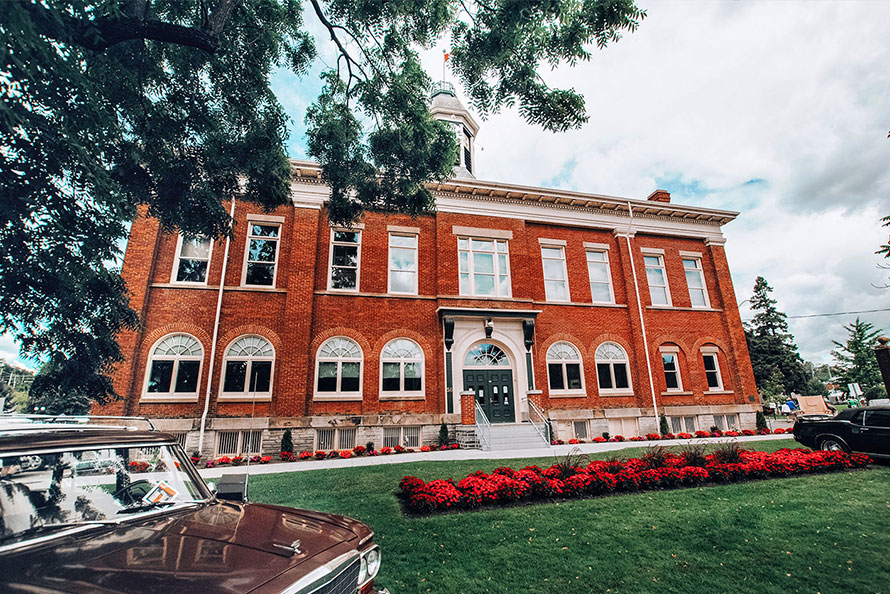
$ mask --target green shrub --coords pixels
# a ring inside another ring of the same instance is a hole
[[[293,447],[292,434],[290,429],[286,429],[282,437],[280,451],[285,452],[293,452]]]
[[[766,419],[764,414],[761,410],[756,413],[756,429],[759,431],[763,429],[767,429],[768,427]]]
[[[671,433],[667,418],[663,413],[660,417],[660,432],[662,436],[666,434]]]
[[[443,422],[440,427],[439,431],[438,440],[438,444],[441,446],[448,446],[451,442],[449,432],[447,425]]]

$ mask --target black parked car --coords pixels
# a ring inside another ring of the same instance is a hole
[[[811,418],[803,417],[796,421],[792,430],[795,440],[806,446],[816,449],[851,452],[861,452],[877,458],[890,458],[890,407],[862,407],[848,409],[831,418]]]

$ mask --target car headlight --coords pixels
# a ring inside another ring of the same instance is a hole
[[[379,547],[376,546],[363,553],[361,557],[358,583],[361,585],[373,579],[378,573],[380,568],[381,556]]]

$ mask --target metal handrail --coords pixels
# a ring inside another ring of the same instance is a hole
[[[528,400],[529,410],[529,420],[533,426],[548,446],[552,445],[551,444],[550,427],[548,421],[543,412],[531,399]],[[534,417],[538,417],[537,423]]]
[[[483,450],[491,450],[491,424],[489,420],[478,402],[475,402],[475,410],[476,432]]]

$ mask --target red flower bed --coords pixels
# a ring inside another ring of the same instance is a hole
[[[645,459],[631,459],[625,462],[614,461],[593,461],[585,467],[566,469],[555,466],[544,469],[532,465],[518,470],[502,467],[489,474],[476,472],[457,482],[450,480],[434,480],[428,483],[414,476],[404,476],[399,485],[405,506],[413,512],[424,514],[452,509],[468,509],[488,505],[508,504],[521,501],[548,499],[556,497],[573,498],[643,490],[679,488],[706,484],[739,482],[747,480],[836,471],[867,466],[871,460],[867,455],[801,449],[783,449],[773,453],[743,450],[737,463],[721,463],[712,455],[707,455],[705,467],[685,466],[683,456],[668,453],[663,466],[651,468]]]

